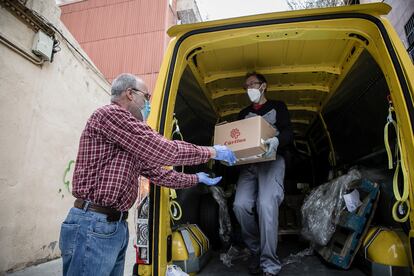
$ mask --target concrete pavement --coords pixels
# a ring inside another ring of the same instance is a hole
[[[62,263],[61,258],[55,260],[51,261],[24,269],[13,273],[5,274],[8,276],[46,276],[44,275],[53,276],[62,276]],[[133,246],[133,238],[130,238],[129,243],[126,254],[125,268],[124,272],[124,276],[132,276],[132,271],[136,256],[135,255],[135,250]]]

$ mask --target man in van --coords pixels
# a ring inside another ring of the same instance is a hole
[[[111,91],[111,104],[99,108],[91,115],[81,136],[74,174],[72,194],[77,198],[61,228],[59,245],[62,255],[64,275],[123,275],[125,256],[129,236],[127,223],[128,211],[135,202],[138,192],[138,179],[140,175],[150,179],[153,184],[175,188],[186,188],[201,183],[208,185],[216,185],[222,177],[210,178],[206,173],[186,174],[163,168],[163,166],[203,164],[210,159],[223,160],[234,164],[235,158],[234,153],[225,146],[203,147],[180,141],[170,141],[151,129],[145,122],[150,112],[150,94],[146,85],[142,80],[130,74],[122,74],[113,81]]]
[[[254,72],[246,74],[244,87],[252,104],[241,111],[238,116],[238,120],[260,115],[269,123],[276,128],[278,134],[264,142],[269,146],[265,156],[270,156],[276,151],[276,160],[247,165],[241,169],[237,186],[233,210],[240,224],[243,238],[252,255],[249,265],[249,270],[251,274],[277,275],[281,268],[280,262],[276,254],[278,238],[278,223],[279,207],[284,197],[284,189],[283,185],[285,172],[285,160],[282,153],[293,143],[293,132],[287,107],[284,102],[267,100],[264,94],[267,89],[267,81],[263,75]],[[258,223],[255,215],[257,211]]]

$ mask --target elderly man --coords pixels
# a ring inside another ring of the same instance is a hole
[[[129,210],[133,205],[138,193],[138,179],[140,175],[150,179],[153,184],[174,188],[186,188],[201,183],[208,185],[216,185],[222,177],[210,178],[206,173],[185,174],[163,168],[163,166],[190,165],[205,163],[210,159],[222,160],[232,163],[236,162],[234,154],[226,146],[203,147],[180,141],[170,141],[151,129],[145,122],[150,110],[150,94],[146,85],[142,80],[130,74],[122,74],[113,81],[111,91],[111,104],[99,108],[91,115],[81,136],[73,179],[73,195],[77,198],[61,228],[59,247],[62,253],[64,275],[123,275],[125,256],[129,235],[126,220]]]
[[[293,144],[293,132],[288,111],[286,105],[280,101],[268,101],[265,96],[267,81],[263,75],[253,72],[246,75],[244,87],[252,104],[242,110],[239,114],[239,120],[255,116],[262,116],[266,121],[277,129],[278,134],[264,142],[268,145],[268,150],[264,155],[269,156],[276,152],[276,160],[248,165],[241,170],[238,181],[233,209],[240,224],[243,238],[252,255],[249,265],[249,273],[258,274],[263,271],[263,275],[269,276],[278,274],[281,268],[280,262],[276,254],[278,237],[278,221],[279,207],[284,197],[284,187],[285,161],[283,155],[288,147]],[[255,210],[258,215],[258,226],[255,217]]]

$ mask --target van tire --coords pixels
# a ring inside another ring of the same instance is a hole
[[[208,238],[210,242],[211,247],[214,249],[220,249],[219,222],[219,206],[215,199],[210,194],[206,194],[201,197],[200,202],[200,217],[199,221],[200,223],[200,227],[204,233]]]

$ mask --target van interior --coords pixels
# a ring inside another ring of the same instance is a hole
[[[339,32],[326,30],[324,35],[319,31],[293,28],[286,30],[247,32],[235,40],[230,34],[227,40],[208,41],[189,51],[186,57],[186,66],[181,75],[175,100],[174,115],[177,120],[173,127],[172,139],[181,139],[199,145],[211,145],[214,137],[214,128],[217,123],[235,121],[240,110],[251,104],[243,88],[245,73],[253,71],[263,74],[268,82],[266,96],[268,100],[281,100],[287,104],[294,131],[294,146],[284,180],[285,198],[280,208],[279,220],[278,255],[282,262],[290,256],[310,247],[310,242],[302,237],[301,205],[312,190],[334,178],[347,173],[352,168],[358,168],[364,177],[379,185],[380,195],[370,225],[409,231],[408,223],[397,223],[392,219],[391,210],[393,204],[392,183],[393,170],[388,170],[388,159],[384,144],[384,127],[388,114],[390,89],[384,73],[367,45],[372,43],[371,39],[360,34],[351,32],[345,28]],[[232,246],[243,247],[240,229],[233,213],[232,207],[239,170],[238,166],[228,167],[216,161],[206,165],[179,167],[174,169],[188,173],[203,171],[223,178],[219,185],[224,192],[232,225],[231,240],[223,243],[219,234],[219,206],[206,186],[198,185],[189,189],[177,190],[177,200],[182,209],[182,217],[173,224],[193,223],[198,225],[208,237],[213,251],[212,257],[198,275],[247,275],[247,263],[241,260],[235,262],[233,267],[224,266],[218,257]],[[317,254],[299,259],[296,263],[283,266],[281,275],[330,275],[339,274],[365,275],[371,273],[369,263],[359,251],[348,271],[339,269],[326,262]],[[392,149],[395,144],[395,132],[391,131],[388,136]],[[292,39],[283,39],[284,35]],[[175,128],[179,124],[179,133]]]

